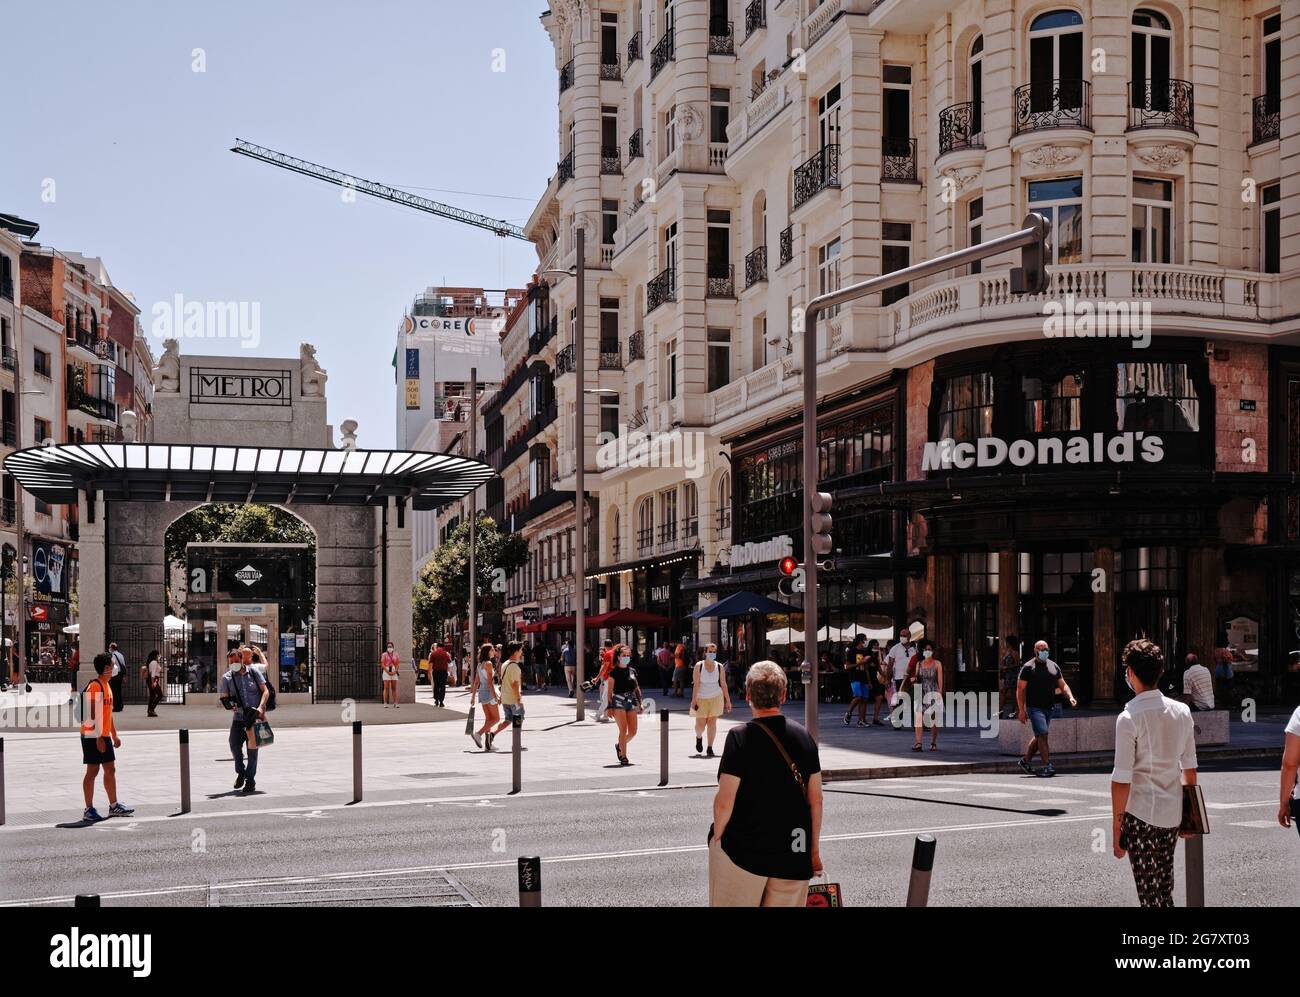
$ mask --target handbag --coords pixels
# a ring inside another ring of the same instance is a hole
[[[828,877],[824,870],[809,886],[805,907],[843,907],[840,884],[830,882]]]
[[[1179,829],[1179,833],[1204,835],[1209,833],[1208,811],[1206,806],[1202,787],[1198,784],[1182,786],[1182,817]]]
[[[249,750],[256,750],[274,743],[274,733],[268,721],[257,719],[247,731],[247,741]]]
[[[475,707],[474,702],[476,693],[472,693],[466,722],[465,733],[469,737],[474,734],[475,715]]]

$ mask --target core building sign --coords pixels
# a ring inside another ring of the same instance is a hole
[[[247,368],[190,368],[190,404],[224,404],[278,406],[287,407],[293,405],[291,370],[251,370]]]

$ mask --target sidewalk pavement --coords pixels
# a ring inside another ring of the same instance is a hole
[[[286,706],[270,714],[278,736],[260,759],[257,795],[236,794],[224,715],[197,717],[189,738],[195,814],[344,804],[352,799],[352,733],[337,704]],[[494,753],[480,752],[463,732],[469,692],[461,687],[447,690],[447,710],[431,706],[428,689],[419,689],[419,702],[394,710],[362,703],[357,717],[363,721],[364,793],[365,801],[432,801],[508,793],[511,787],[511,732],[501,732]],[[639,734],[629,747],[632,767],[619,766],[614,756],[615,724],[597,724],[590,699],[584,722],[574,720],[575,702],[558,692],[526,693],[522,762],[524,791],[650,789],[659,783],[660,723],[657,713],[640,717]],[[913,733],[885,727],[844,727],[842,704],[824,704],[819,712],[821,761],[828,780],[1012,771],[1016,762],[998,753],[997,738],[982,738],[978,729],[940,729],[938,752],[912,753]],[[83,768],[76,734],[66,730],[3,729],[9,829],[72,820],[80,813]],[[193,707],[160,707],[160,717],[144,728],[143,706],[132,706],[117,717],[124,744],[117,757],[120,796],[143,817],[172,815],[179,808],[177,720]],[[694,752],[694,721],[686,713],[690,699],[659,699],[647,690],[656,710],[669,710],[670,785],[715,785],[718,762]],[[1232,723],[1232,744],[1225,749],[1202,749],[1200,758],[1256,757],[1271,767],[1281,750],[1285,717],[1279,713],[1252,724]],[[748,707],[742,703],[719,722],[715,749],[720,755],[727,729],[750,718]],[[1107,767],[1108,755],[1054,759],[1058,768]],[[786,714],[802,722],[803,703],[787,704]]]

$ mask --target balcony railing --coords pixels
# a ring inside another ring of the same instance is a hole
[[[674,31],[670,30],[656,44],[652,50],[650,62],[651,68],[651,79],[653,80],[668,62],[675,59]]]
[[[630,135],[628,143],[628,158],[629,162],[634,159],[643,157],[643,149],[642,140],[643,134],[642,129],[638,128]]]
[[[1280,135],[1280,97],[1276,94],[1265,94],[1254,99],[1252,106],[1252,144],[1278,139]]]
[[[632,63],[642,58],[641,47],[641,34],[638,30],[629,40],[627,48],[627,63],[630,67]]]
[[[718,530],[721,532],[729,531],[731,526],[731,508],[728,506],[722,506],[716,512],[718,523]]]
[[[557,355],[556,359],[555,370],[557,376],[576,371],[576,352],[574,344],[570,344],[562,349]]]
[[[767,246],[763,245],[756,248],[746,256],[745,265],[745,287],[748,288],[757,283],[767,281]]]
[[[797,208],[824,189],[839,186],[839,172],[838,168],[839,150],[838,144],[831,144],[823,147],[795,170],[793,179],[794,207]]]
[[[573,86],[574,80],[574,61],[571,60],[561,68],[559,75],[559,92],[562,94]]]
[[[92,417],[112,421],[116,420],[116,405],[112,401],[95,397],[78,390],[74,387],[69,387],[67,402],[69,411],[79,411]]]
[[[754,0],[746,7],[745,16],[745,33],[746,39],[756,31],[766,26],[765,9],[765,0]]]
[[[675,269],[670,267],[662,271],[648,282],[646,287],[647,301],[647,314],[651,313],[663,303],[676,300]]]
[[[1129,129],[1165,128],[1194,131],[1194,104],[1193,85],[1188,81],[1168,79],[1136,81],[1129,83]]]
[[[916,155],[916,140],[912,138],[894,138],[884,137],[882,141],[882,182],[913,183],[917,182]]]
[[[16,369],[17,363],[17,354],[15,350],[7,346],[0,349],[0,362],[2,362],[3,369],[12,371]]]
[[[1015,134],[1045,129],[1074,128],[1091,129],[1090,85],[1087,81],[1074,79],[1060,80],[1047,79],[1032,82],[1017,88],[1014,93],[1015,118],[1014,129]]]
[[[16,499],[0,499],[0,522],[8,526],[13,526],[16,522]]]
[[[614,341],[601,341],[599,354],[598,369],[603,370],[620,370],[624,367],[622,361],[621,344],[615,339]]]
[[[70,347],[80,347],[92,353],[96,353],[96,338],[94,334],[88,330],[84,329],[77,329],[73,335],[67,337],[67,345]]]
[[[628,362],[644,359],[644,332],[639,330],[631,334],[628,340]]]
[[[601,173],[605,175],[622,175],[622,166],[619,149],[617,145],[601,147]]]
[[[652,551],[654,546],[654,531],[652,526],[651,528],[639,529],[636,534],[637,546],[638,555],[643,555]]]
[[[709,267],[706,286],[706,298],[733,298],[735,294],[734,265],[728,264],[724,266]]]
[[[605,61],[605,57],[602,57],[602,61],[600,65],[599,74],[601,80],[612,81],[620,81],[622,78],[621,68],[616,55],[611,57],[613,61]]]
[[[678,538],[678,523],[674,520],[670,522],[659,525],[659,542],[661,550],[665,550],[670,549],[676,545]]]
[[[734,55],[734,33],[733,22],[721,19],[711,19],[709,26],[709,55]]]
[[[0,444],[9,447],[15,447],[18,445],[16,424],[11,421],[5,421],[0,426]]]
[[[793,226],[791,225],[781,231],[779,238],[779,267],[782,267],[791,261],[793,257]]]
[[[95,443],[113,443],[122,442],[122,429],[117,426],[94,426],[89,428],[86,437],[88,442]]]
[[[571,151],[557,166],[557,174],[558,184],[562,186],[566,182],[574,177],[574,152]]]
[[[972,102],[964,102],[941,110],[939,117],[939,156],[957,150],[984,147],[982,114],[976,115],[982,109]]]

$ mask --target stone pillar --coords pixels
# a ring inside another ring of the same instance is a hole
[[[933,642],[935,653],[945,665],[944,674],[945,689],[955,688],[957,621],[956,581],[954,558],[953,554],[941,553],[930,556],[930,565],[933,600],[932,612],[926,628],[926,637]]]
[[[1094,703],[1113,700],[1115,667],[1122,649],[1116,647],[1115,610],[1115,588],[1118,582],[1115,570],[1115,549],[1119,542],[1106,541],[1094,548],[1094,569],[1101,569],[1100,581],[1093,581],[1093,629],[1094,633],[1092,694]]]
[[[387,613],[383,621],[383,629],[403,663],[399,681],[399,702],[412,704],[415,700],[415,666],[418,662],[413,645],[412,612],[413,578],[411,568],[411,510],[409,502],[399,509],[398,500],[389,498],[381,514],[387,517],[386,554]]]
[[[79,497],[79,538],[77,542],[79,570],[78,593],[78,609],[80,662],[77,677],[77,688],[83,688],[95,675],[93,664],[94,655],[105,651],[107,647],[107,619],[108,577],[105,546],[107,507],[102,498],[96,496],[92,511],[91,498],[82,493]]]
[[[1186,571],[1187,602],[1186,611],[1186,644],[1178,657],[1192,651],[1198,655],[1202,664],[1210,666],[1218,629],[1218,595],[1220,579],[1225,577],[1222,546],[1205,545],[1188,549]],[[1167,666],[1175,663],[1167,661]]]
[[[1020,636],[1019,603],[1019,583],[1017,553],[1013,548],[1005,547],[998,550],[999,558],[997,620],[999,640],[1010,634]],[[1000,647],[997,652],[999,662],[1002,656]]]

